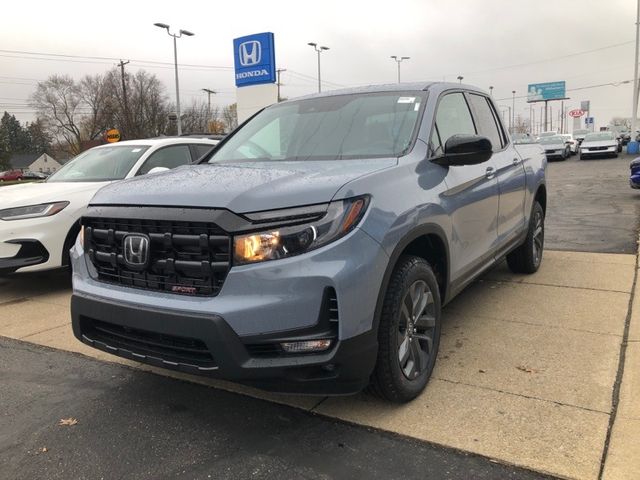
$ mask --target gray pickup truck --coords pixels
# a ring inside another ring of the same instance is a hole
[[[314,394],[346,394],[367,388],[396,403],[411,400],[425,388],[433,369],[439,346],[442,307],[483,271],[505,258],[513,272],[534,273],[542,262],[546,200],[544,151],[537,145],[513,146],[489,95],[473,87],[445,82],[378,86],[325,93],[279,103],[257,113],[225,139],[198,164],[107,186],[96,194],[82,220],[82,230],[71,253],[73,264],[72,326],[76,337],[90,346],[130,359],[185,372],[223,378],[283,392]]]

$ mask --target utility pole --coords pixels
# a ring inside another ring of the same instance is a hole
[[[277,88],[277,101],[280,102],[282,101],[281,94],[281,87],[282,85],[281,80],[281,76],[280,76],[282,72],[286,72],[286,69],[282,68],[276,70],[277,76],[277,84],[276,82]]]
[[[121,59],[119,64],[117,64],[121,70],[121,77],[123,93],[124,113],[124,127],[126,132],[125,137],[129,135],[129,127],[130,123],[129,116],[128,101],[126,88],[125,71],[125,65],[131,62],[128,59],[126,62]]]
[[[513,96],[512,103],[513,121],[513,129],[511,133],[513,134],[515,130],[515,96],[516,92],[514,89],[512,92]]]
[[[207,130],[211,130],[209,128],[209,122],[211,118],[210,111],[211,113],[211,94],[216,94],[217,92],[211,89],[204,88],[201,90],[208,94],[207,113]]]

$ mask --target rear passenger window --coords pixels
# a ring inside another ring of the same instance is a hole
[[[171,169],[183,165],[191,163],[191,157],[188,145],[185,144],[181,145],[175,145],[162,148],[151,154],[151,155],[137,173],[139,175],[147,174],[150,170],[156,167],[163,167]]]
[[[194,147],[196,154],[196,160],[200,158],[213,149],[214,145],[204,144],[192,144],[192,147]]]
[[[470,111],[466,101],[462,93],[452,93],[441,98],[439,103],[435,121],[436,127],[432,133],[431,143],[433,154],[437,156],[444,154],[443,150],[447,140],[454,135],[461,134],[477,134]]]
[[[469,94],[469,100],[475,115],[477,125],[479,134],[485,136],[490,140],[493,147],[493,151],[499,151],[503,146],[502,137],[493,112],[487,98],[483,96],[474,94]]]

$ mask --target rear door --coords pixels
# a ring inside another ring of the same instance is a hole
[[[444,180],[448,190],[442,194],[440,199],[444,208],[450,213],[452,226],[451,239],[451,279],[454,286],[465,283],[467,279],[493,261],[493,255],[497,239],[498,187],[494,163],[490,160],[474,165],[441,167],[447,169]],[[461,91],[443,94],[438,101],[434,126],[431,136],[431,148],[436,157],[444,152],[444,146],[450,137],[457,134],[476,134],[477,132],[465,94]]]
[[[525,214],[524,210],[526,186],[525,170],[522,160],[502,128],[495,110],[489,98],[481,94],[468,92],[467,96],[473,112],[478,133],[489,138],[493,147],[493,153],[492,160],[496,170],[499,192],[499,204],[497,224],[498,250],[508,248],[519,241],[525,229]]]

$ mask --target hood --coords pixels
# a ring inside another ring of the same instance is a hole
[[[2,187],[0,189],[0,209],[22,206],[35,205],[48,202],[65,201],[70,201],[76,198],[80,194],[91,195],[100,188],[106,184],[105,182],[48,182],[44,183],[27,183]]]
[[[611,139],[607,140],[587,141],[582,140],[584,141],[581,143],[581,147],[586,148],[595,147],[616,146],[617,146],[617,140]]]
[[[253,162],[233,164],[206,164],[185,166],[161,173],[137,177],[105,187],[91,201],[91,205],[140,205],[225,208],[237,213],[243,213],[328,202],[343,185],[361,176],[397,165],[397,158],[360,160],[277,162]]]

